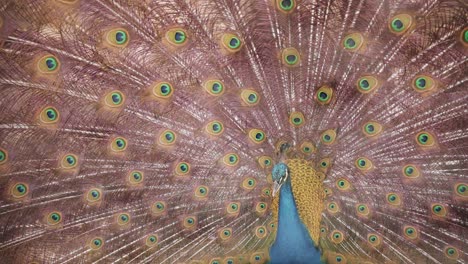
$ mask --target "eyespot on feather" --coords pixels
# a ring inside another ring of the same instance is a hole
[[[332,162],[331,164],[331,159],[329,158],[324,158],[322,159],[318,162],[318,164],[319,170],[325,173],[328,171],[331,166]]]
[[[388,26],[390,30],[393,34],[400,35],[401,35],[407,32],[411,29],[414,28],[414,19],[411,15],[407,14],[398,14],[390,19]]]
[[[365,136],[370,137],[374,137],[378,135],[382,132],[382,127],[379,123],[372,121],[368,121],[370,122],[366,122],[362,127],[362,131]]]
[[[254,189],[256,185],[256,181],[255,179],[251,177],[248,177],[244,179],[241,185],[242,188],[249,191]]]
[[[454,247],[450,245],[449,245],[444,248],[444,253],[447,258],[454,260],[458,260],[459,256],[459,250]]]
[[[119,90],[115,90],[106,94],[104,100],[106,106],[112,108],[118,108],[124,105],[125,99],[126,98],[124,94],[120,91]]]
[[[328,105],[332,99],[333,95],[333,90],[330,86],[324,85],[325,86],[321,86],[317,91],[315,95],[315,100],[321,105]]]
[[[407,164],[409,165],[405,165],[402,169],[403,176],[406,178],[413,179],[415,179],[421,176],[420,171],[417,166],[416,166],[412,164]]]
[[[266,212],[268,207],[266,203],[264,202],[258,202],[256,205],[255,209],[257,213],[262,214],[264,214]]]
[[[129,173],[127,177],[128,181],[131,185],[137,185],[143,182],[144,178],[144,173],[141,171],[135,170],[130,172]]]
[[[224,131],[224,126],[222,122],[218,120],[215,120],[210,122],[205,126],[205,130],[209,135],[216,136],[220,136]]]
[[[430,210],[433,216],[440,217],[438,218],[443,218],[447,216],[447,211],[446,206],[442,205],[444,204],[436,203],[432,203],[430,206]]]
[[[190,165],[188,162],[178,162],[175,167],[175,172],[176,176],[185,176],[189,174],[191,166]]]
[[[235,34],[231,33],[224,33],[221,38],[221,45],[224,50],[232,54],[238,52],[242,48],[243,44],[243,42],[239,36]]]
[[[208,196],[209,192],[209,188],[207,186],[201,185],[197,187],[196,186],[195,193],[195,197],[199,199],[206,199]]]
[[[159,216],[163,214],[166,210],[166,203],[163,201],[155,201],[151,206],[151,211],[154,216]]]
[[[0,148],[0,165],[2,165],[6,163],[7,163],[9,157],[8,156],[8,151],[2,148]]]
[[[67,154],[63,156],[61,160],[60,165],[63,169],[73,169],[77,167],[78,165],[78,158],[76,155],[72,154]]]
[[[151,234],[146,237],[145,242],[146,246],[151,247],[157,246],[158,240],[158,236],[155,234]]]
[[[325,145],[333,145],[331,144],[335,143],[336,137],[336,131],[333,129],[329,129],[322,132],[320,139],[321,137],[321,142]]]
[[[333,243],[338,244],[339,244],[344,241],[344,236],[342,232],[338,230],[333,230],[335,231],[332,231],[330,235],[330,239]]]
[[[56,124],[60,119],[60,114],[58,110],[54,107],[50,106],[47,106],[42,109],[39,115],[39,121],[43,124],[47,125]]]
[[[267,187],[266,187],[262,189],[262,197],[268,198],[271,197],[271,192],[272,192],[271,188]]]
[[[374,233],[369,233],[367,236],[367,241],[371,246],[376,247],[380,246],[381,242],[382,242],[381,238],[378,234]]]
[[[463,198],[468,198],[468,184],[464,183],[458,183],[454,185],[454,192],[458,197]]]
[[[413,226],[405,225],[403,229],[403,235],[407,238],[412,240],[416,240],[419,236],[419,233],[417,229]]]
[[[367,75],[360,77],[357,81],[356,85],[357,89],[360,93],[367,94],[372,92],[378,89],[381,85],[381,84],[380,80],[375,77],[371,75]]]
[[[250,264],[262,264],[267,262],[267,258],[265,253],[263,252],[254,252],[250,257]]]
[[[130,36],[127,30],[123,28],[117,28],[109,30],[105,34],[105,40],[107,44],[111,47],[120,48],[125,48],[128,44],[130,40]]]
[[[158,141],[159,145],[166,146],[170,146],[175,144],[176,143],[177,135],[174,131],[166,129],[167,130],[162,131],[162,132],[159,137]]]
[[[121,137],[115,137],[111,142],[111,150],[114,152],[122,152],[126,150],[127,146],[127,141],[125,138]]]
[[[259,226],[255,228],[255,236],[256,234],[257,238],[262,239],[266,237],[267,235],[267,228],[266,230],[265,226]]]
[[[226,241],[230,239],[232,235],[232,229],[230,228],[224,228],[220,230],[219,229],[218,235],[221,240]]]
[[[363,50],[365,42],[364,37],[361,33],[359,33],[355,32],[357,33],[352,33],[345,36],[342,42],[343,48],[348,51],[355,52]]]
[[[265,169],[266,168],[268,168],[272,167],[272,158],[268,156],[260,156],[257,160],[260,166],[261,167]]]
[[[57,211],[52,211],[54,212],[50,212],[46,217],[46,223],[50,226],[55,226],[61,223],[63,219],[62,218],[62,213],[61,213]]]
[[[91,239],[89,243],[89,246],[93,251],[98,250],[102,248],[104,244],[104,242],[103,238],[99,237],[94,237],[96,238]]]
[[[431,91],[437,89],[438,83],[430,76],[422,74],[419,74],[412,79],[411,84],[412,88],[417,92],[419,93],[423,93]]]
[[[130,214],[126,213],[121,213],[116,216],[116,221],[119,226],[125,226],[129,224],[131,219]]]
[[[361,157],[357,159],[356,158],[355,164],[356,168],[357,168],[363,172],[367,172],[373,169],[373,165],[371,161],[365,157]]]
[[[165,39],[168,44],[172,46],[177,48],[185,46],[188,42],[188,36],[187,32],[183,29],[179,27],[175,28],[173,28],[168,30],[165,35]]]
[[[359,216],[364,217],[366,218],[370,216],[370,211],[368,206],[366,205],[368,204],[361,203],[356,205],[356,211],[358,215]]]
[[[54,74],[58,72],[61,66],[60,62],[56,56],[49,54],[40,58],[37,63],[37,68],[41,74]]]
[[[287,14],[292,13],[296,7],[296,0],[275,0],[276,9],[285,14]]]
[[[24,198],[28,195],[29,191],[29,185],[23,182],[19,182],[14,184],[13,184],[10,189],[10,194],[13,198],[18,199]]]
[[[306,141],[302,143],[300,147],[301,152],[306,155],[309,155],[313,153],[317,150],[315,146],[312,142],[310,142]]]
[[[336,214],[336,213],[340,212],[340,209],[337,203],[335,202],[329,202],[327,206],[327,211],[332,214]]]
[[[336,181],[336,186],[338,189],[338,190],[342,191],[346,191],[350,190],[351,186],[350,182],[346,179],[345,178],[341,178]]]
[[[211,80],[209,80],[204,83],[203,86],[204,90],[210,95],[215,96],[219,96],[223,95],[225,91],[225,87],[223,82],[219,80],[215,79]]]
[[[258,105],[260,98],[259,94],[255,91],[250,89],[242,89],[241,92],[241,97],[243,104],[244,105],[250,107]]]
[[[468,47],[468,27],[465,27],[460,33],[459,39],[462,44],[463,44],[465,48]]]
[[[297,111],[295,112],[290,113],[289,120],[290,124],[295,127],[300,127],[304,125],[305,119],[303,113]]]
[[[299,65],[300,63],[300,55],[297,49],[292,47],[288,47],[290,48],[286,48],[281,51],[281,58],[283,65],[287,66],[288,67],[295,67]]]
[[[388,204],[395,206],[400,206],[401,204],[401,200],[400,196],[396,193],[391,192],[386,195],[386,200]]]
[[[238,202],[230,202],[226,207],[226,211],[228,215],[233,216],[237,216],[240,210],[240,203]]]
[[[436,140],[435,138],[430,132],[426,131],[422,131],[418,133],[417,133],[415,137],[416,143],[423,148],[432,147],[436,145]]]
[[[229,153],[225,155],[222,160],[225,165],[230,167],[234,167],[234,166],[238,165],[238,164],[240,160],[239,156],[235,153]]]
[[[328,188],[324,188],[324,192],[327,197],[331,196],[333,193],[332,189]]]
[[[259,129],[250,129],[248,133],[248,134],[250,141],[256,144],[260,144],[264,142],[266,140],[266,136],[265,132]]]
[[[192,230],[196,228],[197,222],[197,218],[194,216],[188,216],[184,218],[182,223],[184,228],[187,229]]]
[[[85,199],[89,205],[94,205],[101,201],[102,199],[102,190],[98,188],[92,188],[88,190],[85,195]]]
[[[170,99],[172,96],[174,92],[174,89],[171,83],[163,81],[164,82],[158,82],[152,86],[151,91],[152,95],[156,97],[156,98],[165,99]]]

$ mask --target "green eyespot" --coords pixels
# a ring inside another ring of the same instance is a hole
[[[291,47],[289,48],[283,49],[281,53],[282,61],[282,63],[286,66],[291,67],[298,66],[300,61],[300,55],[297,49]]]
[[[292,112],[289,117],[289,123],[295,127],[299,127],[303,125],[305,120],[304,115],[300,112]]]
[[[120,152],[124,151],[127,147],[127,142],[125,138],[121,137],[117,137],[113,139],[111,145],[111,150],[115,152]]]
[[[417,229],[415,227],[411,226],[405,226],[404,229],[404,233],[405,237],[406,237],[413,240],[418,238],[419,235]]]
[[[344,239],[343,233],[342,232],[338,230],[334,230],[334,232],[333,230],[330,236],[331,241],[336,244],[337,244],[341,243]]]
[[[325,145],[330,145],[334,143],[336,138],[336,131],[334,129],[330,129],[325,131],[321,134],[321,142]]]
[[[162,201],[157,201],[153,203],[151,207],[151,211],[153,215],[157,216],[161,215],[165,212],[166,208],[166,203]]]
[[[156,246],[158,242],[158,238],[157,235],[153,234],[146,236],[146,244],[148,247],[152,247]]]
[[[362,130],[363,134],[368,137],[373,137],[379,135],[382,131],[382,127],[379,123],[371,121],[369,122],[367,122],[363,125]]]
[[[266,140],[266,136],[264,132],[262,130],[258,129],[251,129],[248,134],[249,134],[249,138],[251,141],[252,142],[256,144],[260,144],[264,142]]]
[[[232,229],[230,228],[224,228],[219,231],[219,237],[223,240],[229,240],[227,239],[231,238],[232,234]]]
[[[381,85],[380,80],[375,77],[370,75],[367,75],[363,76],[358,79],[356,87],[360,93],[366,94],[370,93],[380,87]]]
[[[460,197],[464,198],[468,198],[468,185],[465,183],[457,183],[459,184],[455,184],[454,188],[455,190],[455,194]]]
[[[50,213],[47,215],[47,224],[51,226],[57,225],[58,224],[62,222],[62,214],[59,212],[55,211]]]
[[[90,241],[89,245],[92,250],[99,250],[104,244],[104,240],[102,238],[98,237],[95,238],[94,238]]]
[[[440,217],[445,217],[447,215],[447,211],[445,206],[441,204],[437,203],[435,203],[431,205],[431,211],[433,215]]]
[[[465,27],[460,33],[460,40],[462,44],[466,47],[468,47],[468,27]]]
[[[364,44],[364,38],[362,34],[360,33],[353,33],[346,36],[345,37],[342,42],[342,44],[345,49],[346,50],[351,51],[353,52],[358,51],[363,48]]]
[[[349,190],[351,186],[348,180],[343,178],[336,180],[336,186],[339,190],[344,191],[345,191]]]
[[[380,236],[374,233],[370,233],[369,235],[368,233],[367,240],[369,243],[370,244],[375,247],[379,246],[381,244],[381,240]]]
[[[454,248],[454,247],[449,245],[445,247],[444,252],[445,256],[449,258],[450,259],[457,260],[459,257],[459,253],[458,249]]]
[[[106,107],[107,106],[111,108],[117,108],[123,106],[125,99],[125,97],[123,93],[117,90],[107,93],[104,100],[105,100]]]
[[[234,216],[238,214],[239,212],[240,207],[240,203],[236,202],[232,202],[228,204],[226,208],[226,213],[227,211],[228,215]]]
[[[198,186],[195,190],[195,197],[198,198],[206,198],[208,196],[209,188],[206,186]]]
[[[256,181],[255,179],[251,177],[248,177],[244,179],[242,183],[242,187],[246,190],[250,190],[254,189],[256,185]]]
[[[63,169],[71,169],[75,168],[78,164],[78,158],[76,155],[72,154],[67,154],[62,157],[60,164]]]
[[[127,213],[122,213],[117,215],[117,224],[120,226],[124,226],[130,223],[130,215]]]
[[[327,207],[327,211],[333,214],[339,212],[340,210],[340,209],[337,203],[335,202],[329,202]]]
[[[390,19],[389,28],[391,32],[397,35],[399,35],[403,34],[413,27],[413,17],[407,14],[399,14]]]
[[[128,45],[129,39],[129,35],[128,31],[122,28],[119,28],[108,31],[106,35],[106,40],[109,45],[115,47],[122,48]]]
[[[60,63],[58,59],[53,55],[46,55],[42,57],[38,60],[38,62],[37,67],[42,74],[50,74],[55,73],[59,70],[60,66]]]
[[[260,166],[261,167],[265,169],[266,168],[270,168],[272,165],[272,158],[268,156],[260,156],[257,161],[258,161],[258,162]]]
[[[256,226],[255,232],[255,236],[256,234],[257,238],[260,238],[261,239],[266,237],[267,236],[267,232],[265,227],[263,226],[259,226],[257,227]]]
[[[1,148],[0,149],[0,165],[5,164],[8,160],[8,153],[5,149]]]
[[[171,130],[164,130],[160,135],[158,140],[159,144],[165,146],[169,146],[173,145],[176,141],[177,136],[175,132]]]
[[[174,90],[172,84],[168,82],[159,82],[155,84],[154,84],[152,89],[152,93],[155,97],[163,99],[167,99],[171,97],[173,94]]]
[[[27,184],[25,183],[17,183],[13,185],[10,190],[10,193],[13,197],[17,199],[25,197],[28,193],[29,189]]]
[[[260,99],[259,95],[256,91],[249,89],[243,89],[241,92],[241,98],[244,105],[249,107],[254,106],[258,104]]]
[[[414,165],[410,164],[409,165],[405,165],[403,168],[403,176],[405,176],[407,178],[415,179],[419,177],[420,176],[420,172],[418,168]]]
[[[333,89],[330,87],[325,85],[325,86],[320,87],[317,91],[315,95],[315,98],[318,103],[322,105],[326,105],[329,104],[332,98],[333,94]]]
[[[46,106],[48,107],[43,108],[40,114],[39,118],[41,122],[47,125],[56,123],[59,121],[60,115],[58,111],[55,107],[50,106]]]
[[[386,196],[387,203],[389,203],[391,205],[395,206],[399,206],[401,204],[401,200],[399,195],[395,193],[388,193]]]
[[[355,166],[360,170],[363,172],[366,172],[372,169],[373,167],[373,166],[372,162],[368,159],[364,157],[359,157],[355,162]]]
[[[235,53],[237,52],[242,48],[243,44],[242,40],[236,34],[228,33],[224,33],[222,37],[222,46],[227,52],[231,53]]]
[[[435,145],[436,143],[436,141],[433,135],[430,133],[426,131],[422,131],[417,134],[416,134],[415,138],[418,145],[422,147],[431,147]]]
[[[209,134],[213,136],[218,136],[222,134],[224,130],[224,126],[220,121],[216,120],[208,123],[205,128],[205,131]]]
[[[131,185],[136,185],[142,182],[143,182],[144,176],[143,172],[139,171],[131,171],[128,176],[128,180]]]
[[[267,210],[267,204],[263,202],[258,202],[255,208],[257,213],[261,215],[264,214]]]
[[[239,162],[239,156],[235,153],[227,153],[223,158],[223,163],[228,166],[233,167],[231,166],[236,166]]]
[[[181,47],[187,44],[187,38],[188,40],[187,33],[184,29],[180,28],[172,28],[167,31],[165,35],[165,39],[171,46],[176,47],[176,48]]]
[[[187,216],[183,221],[183,226],[187,229],[194,229],[196,226],[197,222],[197,218],[194,216]]]
[[[276,6],[278,10],[282,12],[287,14],[292,12],[296,6],[295,0],[276,0]]]
[[[186,162],[178,162],[175,168],[175,172],[176,176],[185,176],[189,174],[190,170],[190,164]]]
[[[219,96],[223,94],[224,92],[224,83],[219,80],[207,80],[203,85],[204,88],[207,93],[213,96]]]
[[[101,201],[102,197],[102,190],[97,188],[90,188],[86,194],[86,201],[91,205],[95,204],[100,201]]]
[[[365,204],[357,204],[356,207],[356,211],[358,215],[364,217],[368,217],[370,213],[370,211],[367,205]]]

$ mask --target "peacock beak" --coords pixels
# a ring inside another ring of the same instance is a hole
[[[280,190],[282,185],[284,182],[279,182],[275,181],[273,182],[272,193],[272,197],[275,197],[276,193],[280,191],[278,190]]]

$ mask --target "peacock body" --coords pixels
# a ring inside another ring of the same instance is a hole
[[[468,242],[468,89],[468,4],[462,0],[127,0],[1,0],[0,7],[0,263],[409,263],[467,263]]]

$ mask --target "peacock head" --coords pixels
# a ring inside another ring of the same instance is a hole
[[[282,163],[278,163],[273,167],[272,174],[273,186],[272,191],[272,196],[276,196],[275,195],[280,189],[283,184],[287,181],[289,174],[288,168],[286,164],[281,162]]]

